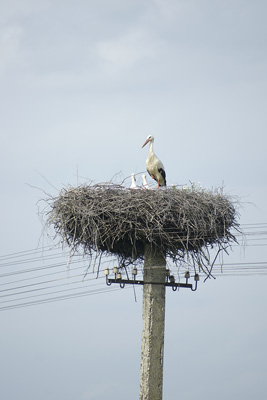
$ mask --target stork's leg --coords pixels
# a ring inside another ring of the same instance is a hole
[[[158,184],[157,189],[159,189],[159,179],[157,180]]]

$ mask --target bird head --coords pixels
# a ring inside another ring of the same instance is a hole
[[[146,140],[142,147],[143,148],[148,142],[152,142],[153,144],[154,140],[154,137],[151,135],[149,135]]]

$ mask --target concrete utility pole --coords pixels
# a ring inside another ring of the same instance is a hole
[[[141,352],[141,371],[140,394],[140,400],[162,400],[163,376],[163,363],[164,341],[165,311],[165,293],[166,271],[166,259],[155,251],[152,247],[146,244],[145,249],[144,274],[143,299],[143,328]]]
[[[193,291],[196,291],[199,278],[198,274],[194,275],[195,287],[187,282],[190,277],[189,271],[185,272],[186,283],[176,282],[173,275],[167,275],[166,264],[166,258],[158,251],[149,245],[145,245],[144,258],[144,275],[143,280],[136,279],[137,270],[135,266],[132,271],[133,279],[122,279],[117,267],[112,268],[116,278],[109,278],[109,268],[105,268],[106,283],[109,287],[113,283],[118,283],[122,289],[127,284],[135,285],[136,284],[143,285],[143,328],[141,354],[141,371],[140,394],[140,400],[162,400],[163,374],[164,333],[165,321],[165,286],[171,286],[174,292],[180,287],[189,288]]]

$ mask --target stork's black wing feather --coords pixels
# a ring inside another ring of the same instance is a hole
[[[162,176],[164,180],[164,186],[166,186],[166,174],[163,168],[159,168],[158,170],[159,172]]]

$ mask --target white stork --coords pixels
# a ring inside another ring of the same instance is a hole
[[[153,151],[154,136],[150,135],[149,135],[146,140],[142,148],[148,143],[149,143],[149,150],[148,157],[146,161],[146,167],[149,174],[153,179],[157,181],[158,184],[157,188],[159,188],[159,186],[166,186],[166,175],[163,164],[162,163],[157,157]]]
[[[143,184],[144,185],[142,185],[144,189],[150,189],[146,179],[146,175],[144,173],[142,176]]]
[[[135,176],[135,175],[133,172],[131,175],[131,184],[130,189],[137,189],[136,181]]]

